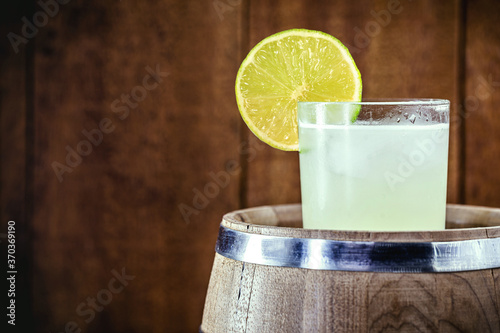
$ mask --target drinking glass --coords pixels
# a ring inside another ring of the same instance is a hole
[[[445,227],[449,123],[449,101],[440,99],[393,99],[389,100],[368,100],[360,102],[298,102],[299,149],[303,223],[304,228],[313,229],[360,230],[373,231],[398,231],[441,230]]]

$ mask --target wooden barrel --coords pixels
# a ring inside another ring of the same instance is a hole
[[[426,332],[500,332],[500,209],[458,205],[447,205],[447,229],[443,231],[413,232],[368,232],[301,229],[301,205],[259,206],[226,214],[222,221],[216,247],[216,253],[208,289],[200,332],[209,333],[248,332]]]

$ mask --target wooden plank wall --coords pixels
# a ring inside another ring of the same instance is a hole
[[[0,99],[2,135],[1,156],[1,233],[5,233],[7,220],[19,221],[20,286],[26,289],[18,318],[27,322],[34,332],[61,332],[80,328],[82,332],[194,332],[199,327],[220,218],[226,212],[243,207],[301,201],[297,153],[276,151],[255,139],[241,121],[234,98],[234,79],[240,63],[248,50],[265,36],[289,28],[317,29],[333,34],[348,46],[362,73],[365,97],[429,97],[451,99],[452,111],[448,198],[449,202],[500,207],[500,121],[496,114],[500,107],[500,5],[492,0],[464,1],[438,1],[382,0],[366,2],[229,0],[189,1],[118,1],[47,0],[45,23],[41,5],[27,1],[2,16],[1,73]],[[10,31],[22,36],[23,16],[33,23],[33,13],[39,21],[38,32],[19,45],[17,54],[6,36]]]
[[[33,115],[32,111],[33,81],[33,69],[31,63],[33,51],[33,46],[29,45],[14,52],[6,36],[12,31],[18,31],[22,26],[20,19],[23,15],[33,14],[31,2],[22,0],[6,4],[0,12],[0,37],[0,98],[0,220],[0,247],[3,259],[0,266],[6,279],[7,257],[7,223],[15,220],[16,247],[14,268],[23,272],[16,277],[15,290],[16,312],[22,314],[22,320],[17,321],[15,327],[19,332],[28,331],[33,331],[32,290],[32,249],[31,234],[33,201],[30,196],[33,192],[33,178],[31,174],[33,163]],[[3,291],[1,301],[2,308],[6,309],[10,301],[7,291],[11,289],[4,279],[1,284]],[[9,317],[2,313],[4,320],[0,327],[4,327]]]
[[[498,24],[500,17],[500,2],[482,0],[467,3],[466,12],[465,43],[465,80],[463,101],[464,147],[464,159],[462,165],[464,174],[463,193],[464,203],[480,205],[500,206],[500,172],[499,168],[500,150],[500,120],[497,113],[500,106],[500,29]]]

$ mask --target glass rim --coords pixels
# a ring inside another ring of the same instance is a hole
[[[371,98],[367,99],[364,99],[360,101],[343,101],[325,102],[303,101],[299,101],[298,104],[321,105],[329,104],[338,105],[420,105],[431,106],[446,105],[450,105],[450,101],[446,99],[420,98]]]

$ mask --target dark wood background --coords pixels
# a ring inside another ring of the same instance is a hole
[[[251,136],[239,116],[234,97],[234,81],[239,64],[250,48],[267,35],[289,28],[317,29],[332,34],[348,46],[362,74],[365,97],[429,97],[452,100],[448,202],[500,207],[500,2],[492,0],[462,1],[403,0],[357,1],[264,1],[260,0],[150,1],[44,0],[51,15],[44,15],[40,2],[22,1],[3,5],[0,30],[1,190],[1,242],[4,259],[7,221],[16,220],[17,308],[17,327],[37,332],[196,332],[200,323],[220,219],[225,212],[258,205],[300,202],[298,153],[276,151]],[[53,167],[55,161],[66,166],[67,148],[87,152],[58,178]],[[39,25],[36,34],[26,28],[24,41],[13,44],[7,36],[23,36],[24,18]],[[83,130],[90,131],[100,126],[107,132],[93,137],[97,145],[85,146]],[[126,274],[128,279],[121,285],[114,275]],[[147,78],[149,71],[157,71],[156,81]]]

